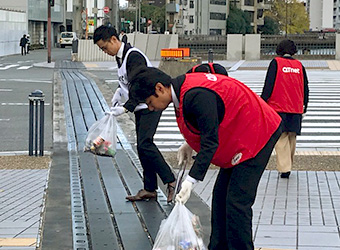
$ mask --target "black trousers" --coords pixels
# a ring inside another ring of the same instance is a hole
[[[213,191],[212,206],[212,216],[211,220],[212,230],[210,238],[210,242],[208,248],[210,250],[254,250],[252,231],[252,206],[255,200],[258,184],[269,160],[271,154],[276,142],[280,136],[281,132],[281,125],[278,130],[274,133],[263,149],[253,158],[239,164],[232,168],[221,168],[217,177]]]
[[[143,168],[143,173],[144,189],[148,191],[154,191],[158,188],[157,181],[157,173],[164,184],[169,183],[175,181],[175,178],[169,166],[164,159],[162,155],[154,143],[153,138],[157,128],[161,115],[162,111],[149,111],[148,109],[144,109],[139,111],[135,112],[136,127],[137,141],[137,149],[140,161]]]
[[[25,47],[27,46],[21,46],[21,53],[22,55],[26,55],[26,48]]]

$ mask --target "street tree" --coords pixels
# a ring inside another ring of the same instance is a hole
[[[165,20],[165,5],[164,7],[160,7],[152,5],[146,4],[142,4],[141,7],[141,13],[142,17],[146,18],[146,20],[150,20],[152,21],[153,29],[156,30],[160,31],[162,33],[164,32]]]
[[[258,32],[262,34],[269,35],[275,35],[279,34],[280,30],[279,29],[279,25],[277,21],[276,21],[272,18],[268,16],[265,16],[264,19],[264,25],[258,27]]]
[[[287,34],[294,34],[303,33],[309,29],[309,18],[303,3],[297,0],[273,0],[273,2],[270,10],[265,11],[264,15],[270,17],[275,20],[279,24],[279,28],[282,33]]]
[[[230,9],[229,14],[227,20],[227,33],[230,34],[248,34],[253,33],[253,29],[250,24],[250,18],[249,14],[241,10],[234,6],[230,6]]]

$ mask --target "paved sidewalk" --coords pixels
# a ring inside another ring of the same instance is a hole
[[[253,230],[256,247],[283,249],[314,250],[340,250],[340,245],[340,172],[308,171],[293,171],[289,179],[285,179],[279,178],[278,172],[274,170],[270,171],[267,170],[262,177],[258,189],[256,201],[253,207]],[[204,182],[197,183],[193,190],[211,207],[211,197],[213,185],[218,174],[218,170],[209,170]]]
[[[43,199],[48,171],[47,169],[39,169],[35,170],[0,170],[0,244],[0,250],[32,250],[36,249],[37,237],[38,237],[41,220],[41,215],[43,203]]]

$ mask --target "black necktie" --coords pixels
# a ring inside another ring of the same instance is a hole
[[[121,67],[121,58],[120,58],[116,56],[116,60],[119,68]]]

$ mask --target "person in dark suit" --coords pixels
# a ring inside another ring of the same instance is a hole
[[[21,53],[22,55],[26,55],[27,51],[26,53],[26,46],[28,42],[28,38],[27,40],[26,35],[25,33],[22,38],[20,40],[20,44],[19,44],[21,48]]]
[[[152,67],[151,63],[144,53],[138,49],[133,47],[128,43],[120,42],[117,32],[115,28],[103,25],[99,27],[95,30],[93,39],[95,44],[106,53],[117,58],[119,85],[113,97],[111,111],[113,115],[118,116],[128,112],[133,112],[135,117],[137,140],[137,149],[140,161],[143,168],[143,174],[144,188],[140,190],[136,195],[127,196],[126,199],[130,201],[138,201],[157,198],[156,188],[158,188],[156,175],[158,174],[164,184],[167,184],[167,201],[171,202],[174,196],[175,184],[175,177],[171,169],[154,143],[153,138],[161,116],[162,111],[149,111],[146,104],[140,104],[130,100],[128,95],[131,85],[128,78],[132,71],[139,66],[145,66]],[[123,99],[127,100],[124,103]]]

